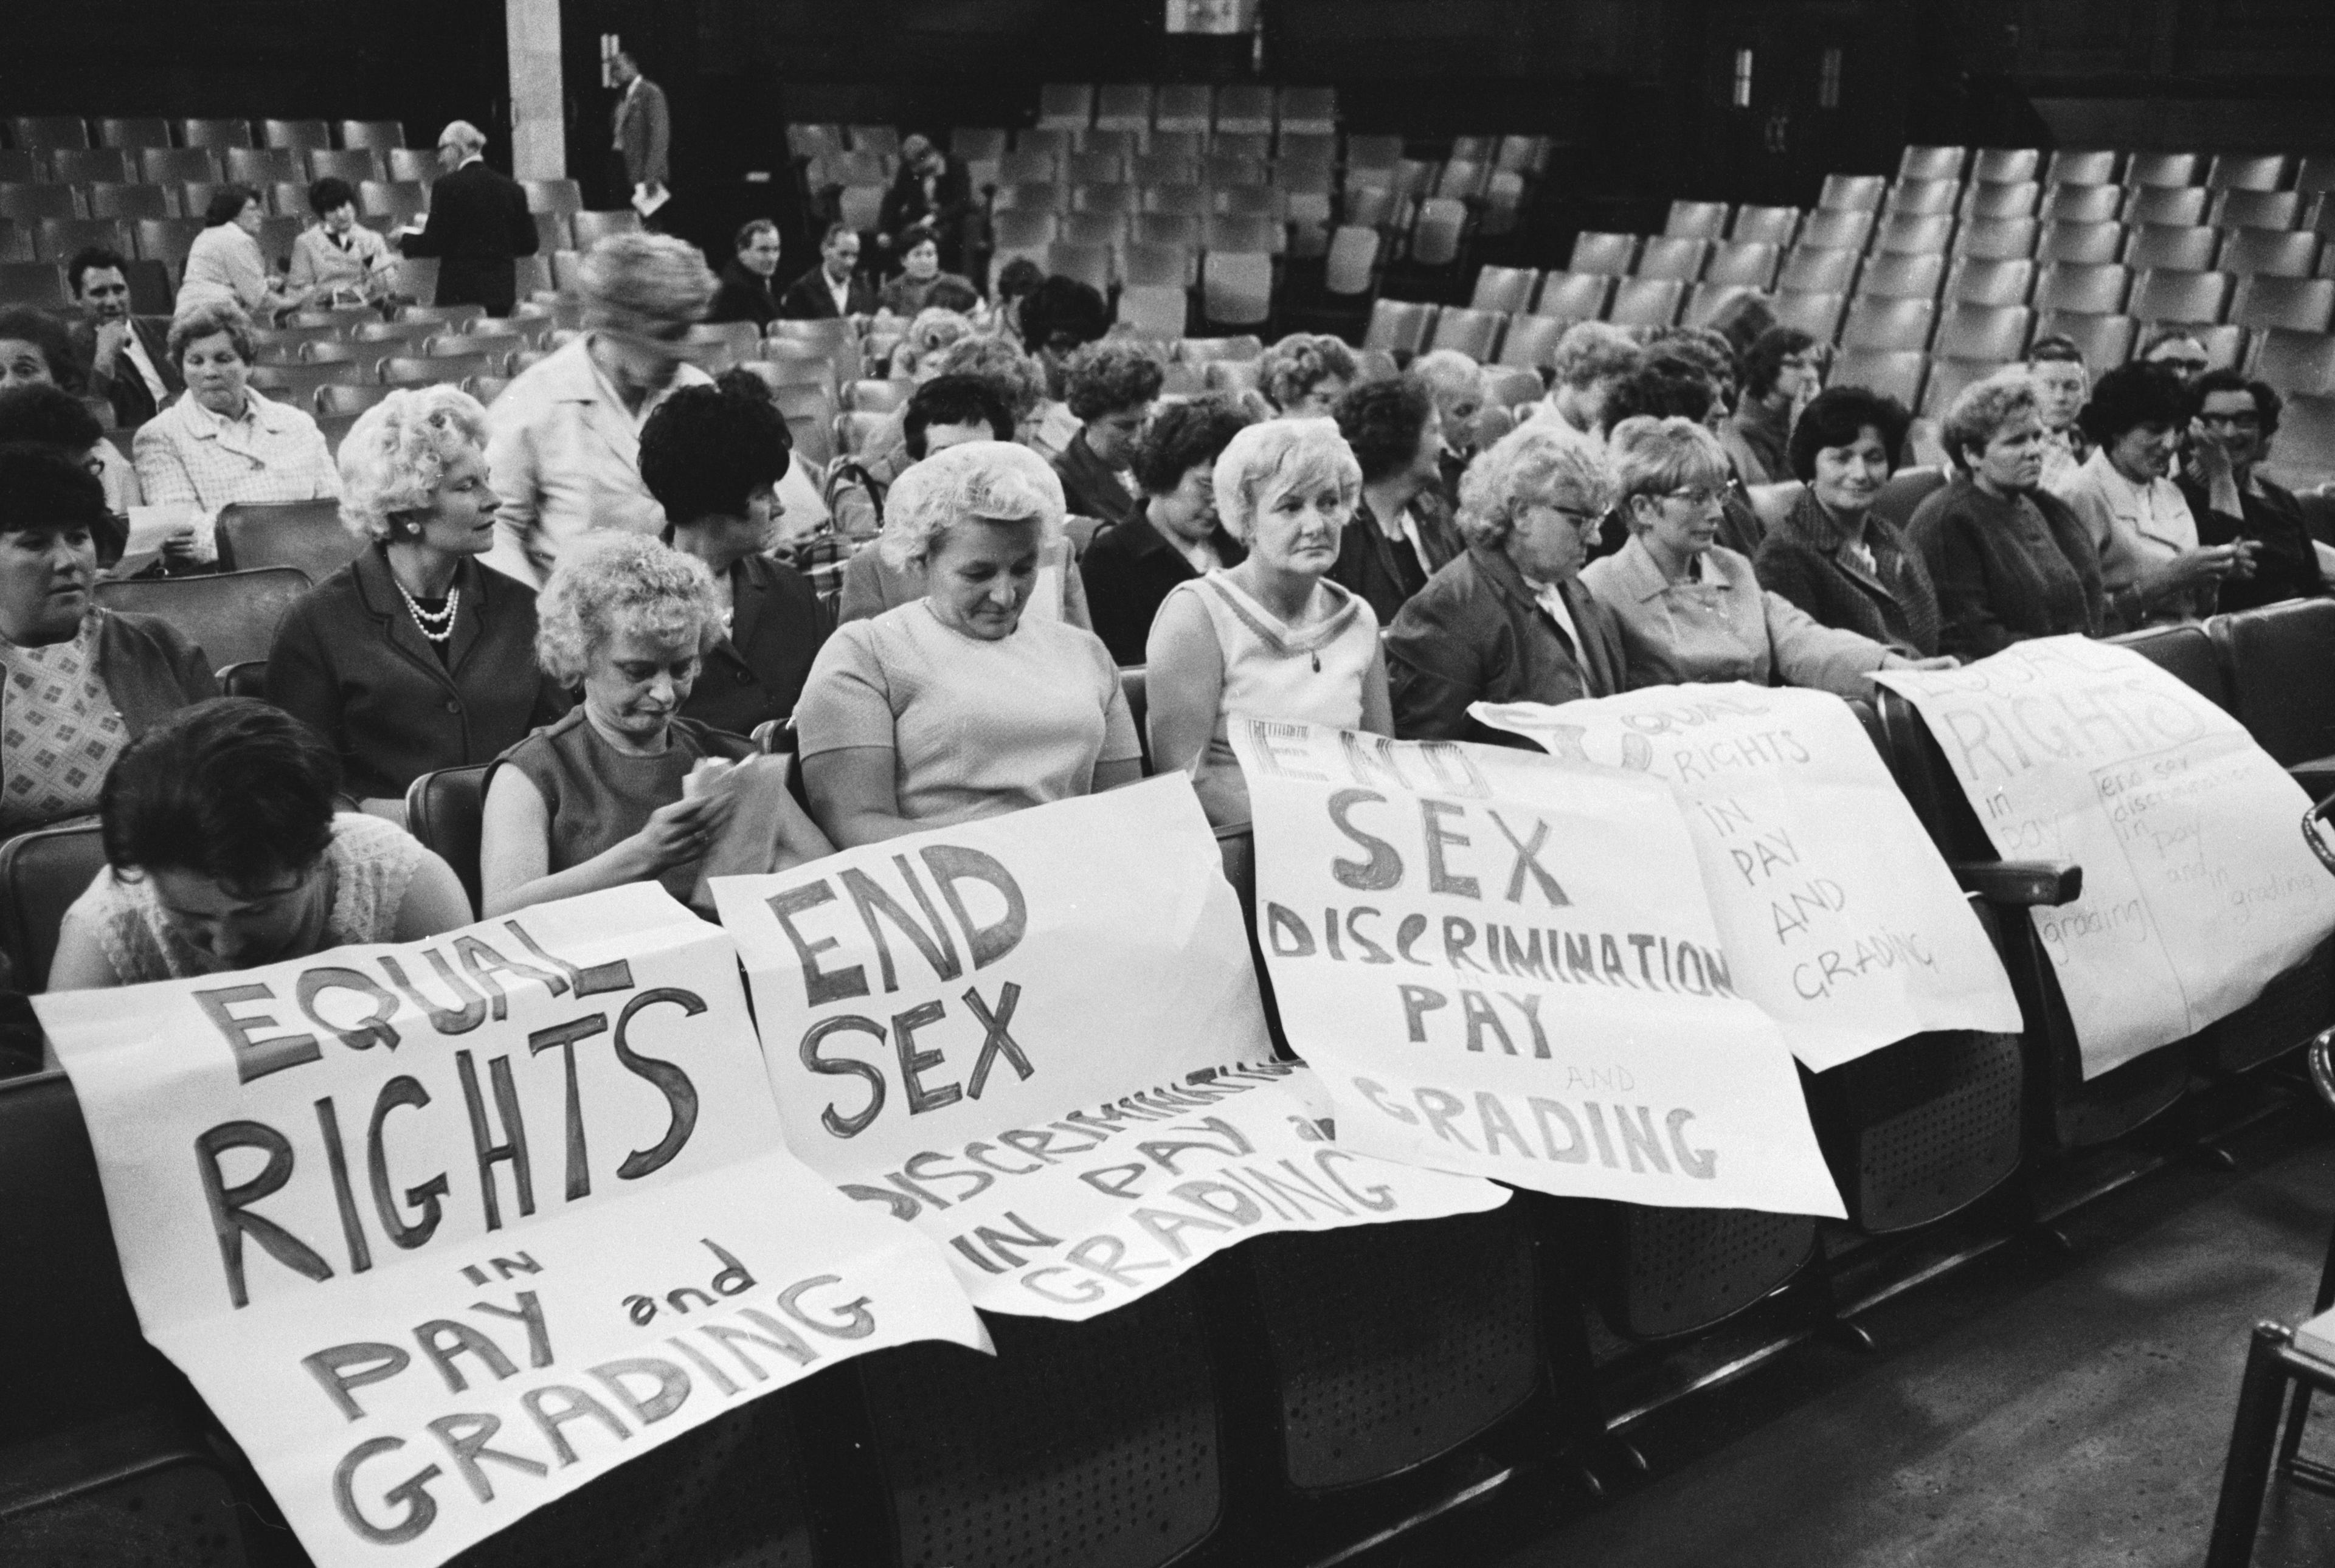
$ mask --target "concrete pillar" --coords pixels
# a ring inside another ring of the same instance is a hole
[[[514,177],[522,179],[550,179],[567,177],[561,45],[561,0],[505,0],[513,144],[511,150]]]

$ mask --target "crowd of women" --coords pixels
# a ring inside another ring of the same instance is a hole
[[[778,868],[926,828],[1013,811],[1181,769],[1220,831],[1249,820],[1226,720],[1248,713],[1404,737],[1503,740],[1469,717],[1474,702],[1562,702],[1656,684],[1745,680],[1865,695],[1877,670],[1943,667],[2030,636],[2103,633],[2325,589],[2296,500],[2261,475],[2279,399],[2238,377],[2141,362],[2089,380],[2071,346],[2054,342],[1957,397],[1938,432],[1952,472],[1902,525],[1876,506],[1908,444],[1907,411],[1860,387],[1826,387],[1821,347],[1784,328],[1743,344],[1687,328],[1642,342],[1591,323],[1562,344],[1546,401],[1487,412],[1477,367],[1446,353],[1374,379],[1336,338],[1294,334],[1264,352],[1252,392],[1166,399],[1157,348],[1110,334],[1100,296],[1071,280],[1021,278],[996,306],[923,278],[896,353],[913,389],[895,418],[830,472],[808,468],[761,380],[698,371],[683,346],[718,287],[698,251],[669,237],[605,239],[583,264],[584,332],[521,374],[489,410],[451,386],[395,392],[359,418],[333,460],[308,416],[251,390],[252,328],[232,299],[196,299],[168,336],[188,392],[138,431],[128,476],[71,389],[70,348],[40,321],[1,316],[0,403],[0,830],[96,814],[108,865],[65,919],[51,982],[92,987],[251,965],[345,942],[413,938],[473,917],[462,878],[402,828],[408,789],[442,769],[484,768],[476,911],[483,915],[648,878],[702,906],[707,875]],[[214,554],[207,523],[229,501],[332,497],[363,549],[284,617],[266,669],[267,701],[218,697],[203,653],[161,619],[98,608],[92,591],[127,482],[202,519],[170,544],[178,570]]]

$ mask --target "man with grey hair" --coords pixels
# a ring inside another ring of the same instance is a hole
[[[436,145],[441,166],[447,171],[431,186],[430,211],[421,230],[405,234],[402,252],[409,258],[436,257],[441,261],[435,302],[437,305],[478,305],[498,318],[509,315],[516,303],[515,257],[537,254],[539,238],[519,184],[489,167],[481,157],[486,137],[471,123],[458,120],[446,126]]]
[[[1477,420],[1483,411],[1486,394],[1484,373],[1476,360],[1458,350],[1441,349],[1419,355],[1410,367],[1427,385],[1438,408],[1441,431],[1440,481],[1445,499],[1456,509],[1458,503],[1460,479],[1468,463],[1479,449],[1482,434]],[[1504,425],[1495,435],[1506,433]]]
[[[1599,322],[1581,322],[1571,327],[1560,340],[1555,351],[1551,390],[1535,418],[1555,421],[1577,433],[1595,440],[1603,428],[1603,409],[1609,391],[1638,368],[1642,356],[1636,343],[1622,329]]]

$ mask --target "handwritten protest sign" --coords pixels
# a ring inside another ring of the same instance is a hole
[[[1273,1061],[1240,915],[1216,844],[1187,780],[1177,777],[869,846],[779,876],[715,880],[717,908],[743,955],[789,1144],[850,1196],[900,1215],[942,1243],[975,1305],[1004,1312],[1080,1321],[1121,1306],[1247,1236],[1488,1210],[1507,1195],[1489,1183],[1384,1164],[1331,1141],[1321,1120],[1327,1108],[1304,1070]]]
[[[2132,651],[2076,636],[2029,641],[1956,672],[1880,674],[1919,710],[2001,855],[2074,862],[2083,868],[2083,896],[2068,905],[2030,911],[2066,999],[2088,1078],[2196,1031],[2251,1002],[2274,975],[2300,961],[2335,928],[2335,884],[2317,864],[2296,829],[2309,799],[2230,714]]]
[[[212,978],[34,999],[88,1119],[127,1282],[147,1336],[180,1366],[244,1448],[318,1563],[432,1565],[626,1459],[840,1359],[922,1338],[986,1347],[985,1334],[929,1241],[841,1197],[784,1150],[729,938],[649,884],[588,895],[412,945],[365,945]]]
[[[1485,723],[1529,738],[1555,757],[1649,772],[1677,790],[1737,989],[1777,1021],[1798,1060],[1819,1072],[1924,1031],[1963,1029],[2017,1033],[2022,1023],[2015,995],[1983,929],[1848,706],[1826,692],[1732,684],[1660,688],[1560,706],[1477,704],[1471,711]]]
[[[1259,928],[1290,1042],[1322,1075],[1342,1143],[1405,1162],[1488,1176],[1545,1192],[1671,1206],[1739,1207],[1838,1216],[1845,1211],[1817,1148],[1794,1064],[1776,1024],[1737,990],[1736,963],[1714,923],[1693,847],[1671,788],[1650,777],[1490,746],[1400,742],[1303,724],[1236,719],[1230,737],[1247,775],[1255,823]]]

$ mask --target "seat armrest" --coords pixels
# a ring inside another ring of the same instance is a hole
[[[2063,905],[2081,895],[2082,885],[2081,866],[2047,861],[1950,862],[1950,866],[1962,888],[1998,905],[2019,907]]]

